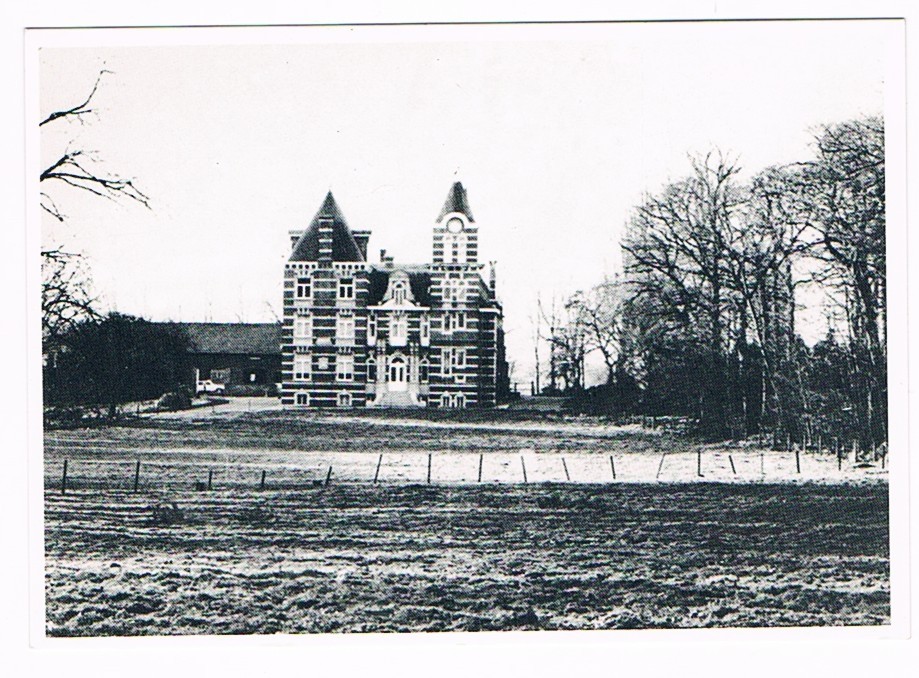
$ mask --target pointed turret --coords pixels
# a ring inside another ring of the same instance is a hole
[[[471,222],[475,221],[472,215],[468,202],[466,191],[461,182],[458,181],[453,184],[448,193],[446,200],[438,218],[437,223],[441,222],[445,216],[451,213],[461,213]]]
[[[317,261],[328,259],[335,261],[365,261],[366,257],[363,253],[339,208],[330,190],[309,225],[295,243],[289,261]],[[369,232],[360,232],[365,241],[369,236]]]

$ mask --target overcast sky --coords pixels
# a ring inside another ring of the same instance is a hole
[[[452,181],[463,181],[480,231],[482,261],[497,260],[499,292],[505,307],[508,349],[517,382],[526,383],[532,373],[530,316],[538,293],[547,298],[585,288],[620,268],[619,240],[632,205],[688,171],[687,154],[716,147],[738,154],[748,175],[770,165],[806,159],[815,126],[883,111],[885,48],[892,36],[890,22],[620,24],[598,26],[311,29],[208,34],[165,30],[83,34],[86,45],[120,42],[121,46],[43,47],[40,53],[40,115],[75,104],[89,92],[100,68],[108,69],[93,103],[98,115],[84,122],[42,128],[42,160],[54,159],[65,146],[95,150],[107,169],[133,179],[149,197],[152,209],[103,201],[56,186],[53,196],[69,220],[63,229],[43,220],[45,235],[86,253],[107,307],[157,320],[269,321],[280,315],[282,268],[289,250],[288,229],[305,227],[331,188],[352,229],[372,229],[369,250],[375,262],[382,247],[405,264],[430,261],[432,226]]]

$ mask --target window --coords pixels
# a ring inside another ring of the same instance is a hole
[[[296,288],[296,293],[295,295],[297,299],[307,299],[311,297],[311,280],[307,277],[302,277],[297,279]]]
[[[311,317],[307,316],[299,316],[294,318],[294,331],[293,336],[296,344],[307,344],[312,335],[312,326]]]
[[[329,369],[330,362],[328,356],[321,356],[318,360],[318,369],[324,371]]]
[[[353,316],[338,316],[336,324],[336,341],[339,343],[353,343],[355,336],[355,320]]]
[[[422,383],[428,383],[429,379],[430,366],[428,358],[424,356],[419,363],[419,381]]]
[[[338,355],[336,361],[336,379],[339,381],[353,381],[354,375],[354,355]]]
[[[377,367],[375,357],[374,359],[372,356],[367,359],[366,367],[367,371],[367,382],[370,383],[376,382],[377,378]]]
[[[311,377],[311,356],[308,354],[296,354],[294,357],[294,364],[293,368],[294,376],[294,380],[299,381],[308,381]]]
[[[441,349],[441,375],[448,376],[454,374],[466,366],[466,349],[460,348],[447,347]]]
[[[337,397],[337,401],[338,407],[351,407],[352,403],[352,398],[351,393],[347,392],[339,392]]]
[[[338,299],[354,299],[354,279],[350,277],[347,278],[340,278],[338,285]]]
[[[425,314],[421,316],[420,323],[420,338],[422,345],[428,345],[430,338],[430,320],[429,315]]]
[[[391,316],[389,329],[390,335],[390,344],[394,346],[399,345],[406,345],[408,334],[408,318],[402,313],[396,313]]]
[[[441,407],[445,408],[449,408],[450,406],[450,395],[446,393],[444,393],[441,397]]]
[[[455,396],[454,406],[457,408],[465,408],[465,398],[464,394],[460,393]]]
[[[406,285],[404,281],[396,281],[393,286],[393,299],[396,304],[401,304],[405,303],[407,295],[406,289]]]
[[[446,333],[466,329],[466,317],[464,312],[451,312],[446,315],[445,328]]]
[[[448,302],[457,302],[462,300],[463,282],[462,280],[454,279],[448,279],[444,281],[444,300]]]
[[[305,406],[309,406],[309,393],[305,391],[298,391],[295,396],[295,401],[296,405]]]
[[[367,329],[368,343],[372,345],[376,343],[377,325],[376,316],[369,316],[367,324]]]

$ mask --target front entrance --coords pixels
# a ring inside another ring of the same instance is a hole
[[[405,359],[401,357],[395,357],[390,361],[389,368],[388,390],[392,392],[402,392],[407,391],[408,384],[407,379],[407,365]]]

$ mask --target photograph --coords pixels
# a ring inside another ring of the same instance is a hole
[[[893,484],[909,480],[904,418],[906,243],[904,29],[900,19],[816,19],[61,29],[26,30],[27,208],[36,276],[29,321],[34,330],[38,436],[32,440],[36,491],[40,622],[44,638],[430,633],[739,629],[892,629],[896,589]],[[888,363],[888,326],[899,354]]]

